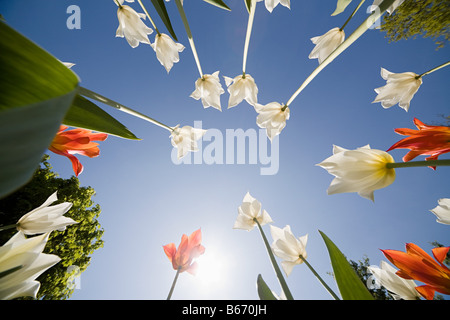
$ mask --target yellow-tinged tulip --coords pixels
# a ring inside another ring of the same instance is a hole
[[[331,174],[335,176],[328,189],[328,194],[344,193],[349,192],[357,192],[360,196],[374,201],[374,191],[386,187],[394,182],[395,178],[395,169],[386,167],[387,163],[394,163],[392,156],[386,152],[380,150],[372,149],[367,145],[353,150],[348,150],[335,145],[333,151],[333,155],[317,165],[325,169]]]

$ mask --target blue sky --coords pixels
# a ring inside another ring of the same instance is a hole
[[[101,156],[93,159],[79,157],[85,168],[79,178],[82,185],[94,187],[97,194],[93,200],[103,208],[99,219],[104,230],[105,246],[93,253],[91,265],[81,276],[81,287],[74,292],[71,299],[165,299],[175,274],[161,246],[173,242],[179,244],[181,236],[201,228],[206,252],[198,262],[204,271],[195,276],[181,273],[172,299],[257,299],[256,278],[259,273],[277,294],[280,289],[260,236],[256,229],[250,232],[232,229],[239,207],[247,190],[261,202],[278,227],[289,225],[296,236],[309,235],[307,249],[309,261],[333,289],[337,290],[333,278],[327,274],[332,271],[327,251],[318,229],[328,235],[350,260],[358,260],[367,255],[373,265],[385,259],[379,249],[404,250],[404,244],[411,241],[431,253],[431,241],[449,245],[449,226],[438,224],[430,210],[436,206],[438,199],[450,197],[449,168],[398,168],[396,181],[386,188],[376,191],[374,203],[354,194],[326,195],[332,176],[315,165],[331,155],[333,144],[352,149],[368,144],[373,148],[385,150],[402,138],[394,132],[395,128],[413,128],[414,116],[428,124],[443,123],[442,114],[448,115],[448,81],[450,69],[443,69],[426,76],[407,113],[397,105],[387,110],[372,102],[376,95],[373,89],[386,84],[379,74],[381,66],[393,72],[424,72],[448,60],[449,48],[437,49],[432,40],[420,38],[390,44],[381,31],[369,30],[313,80],[291,105],[291,116],[279,139],[279,169],[276,175],[260,175],[261,164],[174,164],[171,159],[172,148],[168,131],[105,106],[101,106],[143,140],[131,141],[111,136],[100,145]],[[191,125],[200,120],[204,129],[213,128],[225,134],[227,129],[257,130],[255,109],[245,102],[227,110],[228,92],[221,96],[222,112],[212,108],[204,109],[200,101],[190,98],[198,73],[182,22],[173,1],[166,3],[178,39],[186,48],[168,75],[150,46],[142,44],[133,50],[123,38],[114,37],[118,24],[114,1],[3,1],[0,11],[9,24],[63,61],[76,63],[72,70],[81,78],[81,85],[169,125]],[[319,64],[307,58],[313,47],[310,38],[342,25],[357,3],[352,3],[342,15],[330,16],[336,5],[336,0],[321,1],[291,1],[291,10],[279,5],[270,14],[260,2],[257,6],[247,62],[247,73],[254,77],[259,89],[258,102],[265,104],[273,101],[286,102],[303,81]],[[204,74],[220,70],[221,84],[225,86],[222,76],[234,77],[241,73],[244,43],[248,15],[243,1],[226,1],[232,12],[221,10],[202,1],[185,0],[185,7]],[[299,265],[286,280],[295,299],[332,299],[304,265]],[[64,178],[73,175],[69,159],[51,153],[52,168]],[[81,30],[70,30],[66,27],[67,7],[74,4],[81,8]],[[369,0],[345,28],[347,36],[368,16],[365,12]],[[167,32],[149,1],[143,1],[159,30]],[[407,150],[389,152],[399,162]],[[268,225],[263,228],[271,241]],[[138,3],[131,7],[141,13]]]

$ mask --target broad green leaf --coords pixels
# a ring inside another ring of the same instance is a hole
[[[140,140],[121,123],[95,104],[87,99],[79,95],[77,95],[73,101],[71,106],[64,119],[63,124],[70,126],[87,129],[95,131],[107,133],[116,136],[127,139]]]
[[[257,290],[260,300],[277,300],[268,286],[265,282],[260,274],[259,274],[257,278]]]
[[[319,231],[327,247],[333,269],[334,275],[343,300],[373,300],[372,296],[349,263],[346,258],[338,248],[323,232]]]
[[[337,5],[335,10],[332,14],[332,16],[338,15],[338,14],[342,13],[345,9],[352,1],[353,0],[338,0]]]
[[[151,0],[152,3],[162,21],[165,25],[168,31],[176,42],[178,40],[174,31],[168,14],[165,5],[164,0]]]
[[[42,155],[50,144],[59,128],[62,121],[76,94],[79,80],[75,74],[66,67],[57,59],[4,23],[0,21],[0,163],[0,198],[12,192],[27,182],[39,165]]]
[[[230,11],[232,10],[221,0],[202,0],[208,3],[218,7],[222,9],[224,9]]]

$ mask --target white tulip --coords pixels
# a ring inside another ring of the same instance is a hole
[[[185,47],[182,44],[174,42],[167,34],[162,33],[155,36],[155,42],[151,45],[156,53],[157,58],[160,62],[165,68],[168,74],[175,63],[179,62],[179,53],[183,51]]]
[[[48,239],[49,233],[27,238],[20,230],[7,242],[0,248],[0,273],[4,274],[0,279],[0,299],[5,300],[13,299],[18,297],[29,296],[36,298],[36,295],[40,287],[40,283],[35,279],[48,269],[60,261],[59,257],[55,255],[42,253]]]
[[[395,179],[395,169],[386,167],[387,163],[394,163],[392,156],[386,152],[380,150],[372,149],[367,145],[354,150],[348,150],[335,145],[333,148],[333,155],[317,165],[325,169],[331,174],[335,176],[327,191],[328,194],[332,194],[350,192],[356,192],[361,196],[374,201],[374,190],[383,188],[391,184]]]
[[[313,59],[317,58],[320,65],[321,64],[345,39],[345,32],[337,27],[330,30],[326,33],[324,35],[311,38],[312,43],[316,45],[309,55],[309,59]]]
[[[191,97],[197,100],[201,99],[204,108],[212,107],[221,111],[220,95],[225,92],[220,83],[219,76],[219,71],[217,71],[211,75],[206,74],[201,78],[198,79],[195,84],[196,89],[191,95]]]
[[[230,95],[228,106],[228,108],[234,107],[240,103],[245,99],[249,104],[253,106],[257,103],[257,99],[258,89],[253,78],[248,74],[236,76],[234,79],[224,76],[225,81],[228,88]]]
[[[275,7],[279,4],[280,4],[290,9],[290,0],[265,0],[265,5],[266,9],[270,12],[272,12]],[[262,0],[257,0],[257,2],[260,2],[264,0]]]
[[[399,73],[393,73],[381,67],[381,75],[383,79],[387,81],[385,86],[375,89],[375,92],[378,94],[373,102],[373,103],[380,102],[383,108],[389,108],[398,103],[398,105],[406,111],[408,111],[410,104],[410,102],[422,83],[422,77],[418,77],[416,73],[411,72]]]
[[[303,263],[303,259],[307,258],[306,246],[308,237],[308,235],[305,235],[297,239],[293,234],[291,230],[289,224],[282,229],[277,227],[271,226],[270,227],[273,240],[271,247],[274,254],[283,260],[281,263],[283,269],[287,276],[289,276],[294,266]]]
[[[444,198],[438,200],[438,205],[434,209],[430,210],[437,218],[436,222],[440,223],[450,225],[450,198]]]
[[[116,32],[116,37],[125,37],[127,41],[132,48],[136,47],[141,43],[151,44],[149,38],[148,40],[148,35],[154,31],[145,25],[141,19],[146,19],[146,14],[138,13],[133,9],[127,5],[122,5],[124,0],[119,0],[120,5],[116,2],[119,6],[117,13],[118,18],[119,22],[119,26]],[[129,2],[134,2],[130,1],[126,0]]]
[[[180,129],[178,124],[173,130],[171,134],[171,141],[172,145],[178,149],[177,155],[178,159],[180,159],[185,156],[189,151],[193,152],[198,151],[197,140],[201,138],[206,132],[206,130],[190,127],[192,126],[185,126]]]
[[[388,290],[395,300],[417,300],[421,298],[421,296],[417,290],[414,288],[418,286],[413,280],[408,280],[400,277],[395,273],[398,271],[386,262],[381,260],[380,267],[376,266],[369,266],[368,268],[369,272],[373,274],[376,279],[382,286]]]
[[[261,203],[253,197],[247,192],[245,196],[241,205],[238,209],[238,214],[237,218],[233,227],[235,229],[241,229],[249,231],[253,229],[257,224],[256,219],[261,226],[272,222],[272,220],[268,213],[264,209],[261,213]]]
[[[65,230],[68,225],[76,224],[77,222],[70,218],[62,216],[72,207],[72,203],[65,202],[57,205],[50,206],[53,202],[57,201],[57,192],[55,192],[40,206],[21,217],[17,223],[17,229],[27,235],[39,234],[49,232],[55,230],[61,231]]]
[[[286,120],[288,120],[290,116],[290,112],[289,108],[282,105],[277,102],[271,102],[266,105],[256,104],[253,106],[258,114],[256,124],[261,128],[266,128],[267,135],[271,141],[277,135],[279,135],[286,125]]]

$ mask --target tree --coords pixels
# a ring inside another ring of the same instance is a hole
[[[361,280],[366,286],[369,291],[376,300],[393,300],[392,296],[388,292],[384,287],[378,287],[374,286],[374,288],[369,288],[366,283],[371,282],[369,278],[371,275],[367,268],[370,266],[369,259],[368,257],[364,257],[364,259],[357,262],[350,260],[349,261],[350,264],[355,271],[358,276]]]
[[[41,162],[41,166],[37,169],[29,183],[7,197],[0,199],[0,225],[15,224],[21,216],[44,203],[49,196],[57,190],[58,202],[69,202],[73,204],[71,208],[65,215],[79,223],[67,227],[65,231],[52,231],[43,253],[55,254],[60,257],[61,261],[41,275],[37,280],[42,284],[36,298],[50,300],[63,300],[69,298],[74,289],[73,280],[74,272],[83,272],[88,266],[91,259],[90,255],[96,250],[103,246],[102,236],[104,231],[97,219],[101,211],[99,205],[94,203],[90,198],[95,195],[95,190],[90,187],[80,187],[79,179],[73,176],[69,179],[59,178],[57,173],[51,171],[51,167],[48,162],[49,156],[45,155]],[[0,244],[3,245],[16,231],[12,229],[9,233],[5,231],[0,233]]]
[[[401,39],[407,39],[421,35],[424,37],[432,37],[439,48],[444,46],[445,42],[449,40],[450,28],[450,1],[446,0],[406,0],[390,15],[385,16],[381,25],[381,30],[385,32],[390,41],[397,41]]]

